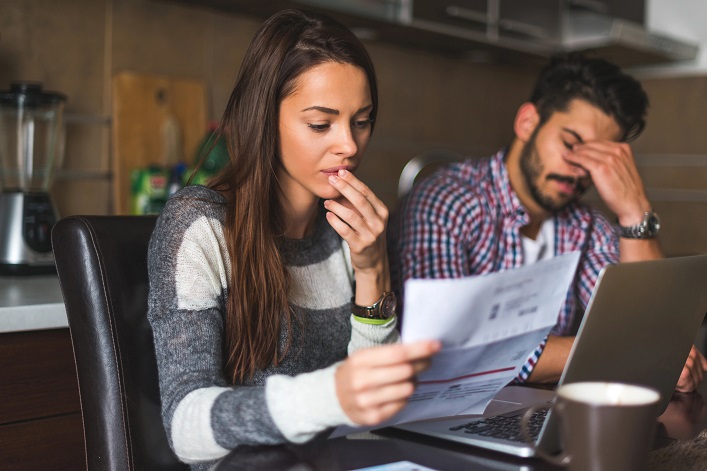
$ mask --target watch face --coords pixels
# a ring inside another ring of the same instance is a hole
[[[389,318],[395,315],[396,311],[397,304],[397,300],[393,292],[387,294],[382,301],[381,310],[380,310],[382,318]]]
[[[653,233],[657,232],[660,228],[660,221],[657,215],[658,214],[652,213],[648,220],[648,230],[652,233]]]

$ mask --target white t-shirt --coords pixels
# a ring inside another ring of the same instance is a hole
[[[529,265],[539,261],[546,260],[554,257],[554,240],[555,226],[553,218],[547,218],[542,224],[535,240],[521,234],[523,253],[523,265]]]

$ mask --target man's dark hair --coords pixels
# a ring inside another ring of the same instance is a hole
[[[621,71],[617,65],[600,58],[591,58],[578,53],[573,53],[554,56],[540,73],[529,101],[537,107],[542,124],[546,122],[554,112],[567,110],[571,101],[575,99],[585,100],[616,120],[623,132],[622,141],[629,141],[638,136],[645,128],[645,118],[648,106],[648,97],[637,80]]]

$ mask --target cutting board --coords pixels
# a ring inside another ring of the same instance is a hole
[[[112,78],[112,138],[113,154],[112,165],[114,210],[115,214],[128,214],[130,206],[130,174],[133,169],[146,167],[152,165],[170,167],[182,160],[190,166],[197,150],[207,131],[207,117],[205,85],[199,80],[125,72],[120,72]]]

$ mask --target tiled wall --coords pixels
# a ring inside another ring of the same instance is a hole
[[[117,72],[128,71],[202,80],[207,86],[210,119],[219,119],[247,44],[262,20],[208,9],[186,6],[164,0],[0,0],[0,89],[6,89],[12,79],[43,81],[45,88],[68,94],[66,157],[52,190],[61,214],[110,214],[113,210],[110,172],[111,164],[111,77]],[[398,174],[413,155],[433,147],[448,147],[469,155],[487,155],[509,141],[513,116],[518,105],[527,97],[535,71],[524,68],[496,67],[372,41],[366,42],[378,70],[381,109],[374,136],[359,174],[390,207],[395,205]],[[703,193],[707,158],[707,121],[702,114],[707,104],[707,77],[644,80],[653,102],[647,131],[635,144],[638,160],[655,205],[665,220],[663,244],[669,254],[707,252],[707,199]],[[678,165],[666,165],[672,155],[679,154]],[[687,188],[696,190],[689,194],[678,191]]]

